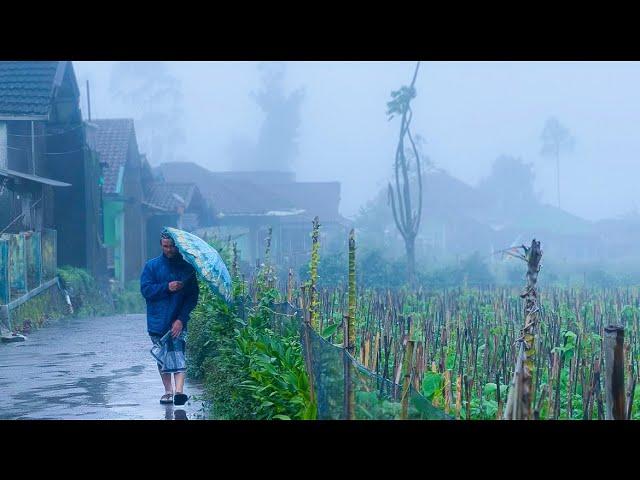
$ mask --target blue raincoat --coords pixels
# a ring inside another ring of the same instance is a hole
[[[171,326],[176,319],[180,319],[183,324],[183,329],[186,331],[191,312],[197,304],[199,292],[198,284],[194,268],[179,255],[170,260],[163,254],[146,262],[140,281],[142,294],[146,300],[147,308],[147,329],[149,333],[162,336],[171,329]],[[169,291],[168,283],[172,281],[181,281],[184,285],[181,290],[174,292]]]

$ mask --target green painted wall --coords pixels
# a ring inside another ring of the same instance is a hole
[[[124,212],[124,203],[120,200],[105,200],[103,207],[104,229],[104,242],[106,246],[113,248],[114,262],[114,266],[115,270],[114,275],[116,280],[120,282],[124,282]]]
[[[116,247],[120,241],[116,228],[116,218],[124,212],[124,205],[122,201],[116,200],[105,200],[103,207],[104,229],[104,241],[107,246]]]

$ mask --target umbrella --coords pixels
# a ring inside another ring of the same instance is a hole
[[[164,231],[170,235],[179,251],[185,260],[191,264],[195,269],[205,280],[214,294],[221,295],[227,301],[232,300],[232,283],[230,274],[223,260],[217,250],[197,236],[179,229],[169,227],[165,227]]]

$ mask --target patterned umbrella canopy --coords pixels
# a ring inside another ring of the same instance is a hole
[[[176,246],[185,260],[189,262],[208,284],[213,293],[223,296],[227,302],[232,299],[232,283],[230,274],[223,260],[217,250],[195,235],[175,228],[165,227],[165,232],[171,236]]]

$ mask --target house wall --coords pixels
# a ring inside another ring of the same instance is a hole
[[[31,121],[6,121],[0,131],[0,148],[3,158],[2,163],[6,168],[24,173],[33,174],[35,165],[35,173],[44,176],[46,158],[43,154],[44,150],[42,133],[44,132],[43,122],[33,122],[33,146],[32,142]],[[24,230],[49,226],[52,221],[51,215],[45,218],[47,202],[50,198],[40,198],[51,191],[39,184],[25,180],[19,180],[20,184],[15,186],[10,190],[6,187],[0,196],[0,204],[2,212],[0,214],[0,232],[4,229],[27,208],[30,213],[12,224],[7,230],[8,234]]]
[[[109,251],[108,256],[109,259],[107,267],[110,271],[113,267],[113,277],[118,281],[122,283],[124,280],[123,271],[124,223],[123,219],[124,215],[124,205],[121,200],[115,199],[105,198],[104,203],[103,215],[104,233],[104,244]]]
[[[123,194],[125,198],[124,218],[125,266],[124,274],[125,282],[139,278],[146,259],[146,248],[145,233],[142,209],[142,202],[143,196],[141,178],[141,160],[133,137],[130,142],[127,163],[125,170],[123,185]]]
[[[48,163],[51,176],[58,180],[70,183],[72,187],[62,187],[54,189],[54,216],[59,238],[58,245],[58,265],[69,265],[92,270],[87,250],[89,233],[93,231],[96,239],[95,225],[91,228],[96,219],[91,218],[92,209],[87,208],[87,174],[85,164],[85,154],[81,149],[83,145],[81,133],[78,129],[69,131],[61,125],[59,129],[52,129],[59,134],[47,137],[47,148],[49,152],[71,152],[66,154],[52,155]]]

